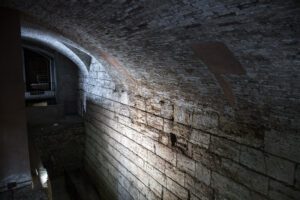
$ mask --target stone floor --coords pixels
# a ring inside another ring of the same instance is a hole
[[[71,200],[69,193],[67,191],[65,183],[65,179],[64,176],[59,176],[61,177],[56,177],[51,180],[52,190],[52,196],[53,200]]]
[[[81,118],[77,116],[69,116],[52,123],[40,124],[32,126],[29,126],[29,138],[31,165],[32,169],[38,169],[41,163],[47,170],[50,181],[50,185],[49,190],[43,189],[39,182],[39,178],[33,174],[35,189],[32,189],[31,185],[16,190],[0,193],[0,200],[49,200],[48,193],[52,196],[52,200],[74,200],[68,192],[70,190],[77,199],[82,193],[84,197],[89,196],[89,199],[98,199],[97,195],[90,182],[79,169],[82,168],[82,157],[84,141],[84,126]],[[68,185],[69,190],[67,191],[66,181]]]
[[[4,192],[0,193],[0,200],[48,200],[47,191],[44,190],[40,188],[36,189],[32,189],[31,185],[29,185],[18,189]]]
[[[48,195],[46,190],[41,188],[36,189],[32,189],[31,185],[25,187],[11,191],[0,193],[0,200],[49,200]],[[52,196],[52,200],[71,200],[70,196],[66,188],[64,175],[59,177],[56,177],[51,180]]]

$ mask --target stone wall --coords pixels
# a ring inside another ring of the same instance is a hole
[[[231,1],[211,0],[200,1],[196,0],[128,1],[83,1],[43,2],[14,0],[9,5],[23,11],[24,26],[43,30],[57,36],[57,40],[63,40],[79,46],[94,57],[88,76],[81,76],[80,112],[86,113],[86,124],[87,140],[85,148],[85,168],[97,182],[99,190],[108,199],[236,199],[298,199],[300,195],[300,151],[299,122],[300,117],[299,104],[299,18],[299,4],[292,0],[255,0]],[[197,50],[208,42],[221,42],[230,50],[242,67],[241,72],[216,70],[203,60]]]
[[[299,138],[292,131],[283,139],[281,133],[275,129],[263,130],[256,124],[244,124],[235,120],[228,119],[232,111],[228,110],[224,113],[207,106],[172,100],[158,95],[146,98],[142,96],[129,96],[126,91],[119,90],[105,70],[104,65],[94,59],[88,77],[81,77],[81,93],[86,96],[86,123],[85,166],[90,175],[95,178],[100,192],[106,199],[240,199],[296,199],[300,196],[299,187]]]

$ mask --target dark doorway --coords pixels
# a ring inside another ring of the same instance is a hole
[[[50,91],[51,89],[51,71],[50,66],[51,62],[49,58],[46,57],[32,51],[28,49],[24,49],[24,57],[25,71],[26,91],[32,93],[42,93],[46,91]]]

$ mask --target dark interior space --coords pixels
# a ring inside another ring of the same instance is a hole
[[[0,8],[0,200],[300,200],[300,3],[295,0],[188,0],[142,0],[91,0],[87,1],[77,0],[67,1],[1,0]]]

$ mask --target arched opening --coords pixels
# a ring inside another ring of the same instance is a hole
[[[82,167],[83,145],[84,137],[83,120],[79,114],[80,110],[79,86],[79,82],[81,70],[72,60],[56,50],[36,40],[22,39],[24,67],[25,99],[26,103],[26,114],[28,127],[29,147],[29,152],[34,188],[38,188],[38,182],[41,182],[43,187],[55,198],[69,198],[68,194],[65,190],[65,171],[80,169]]]
[[[25,47],[23,49],[24,71],[24,79],[26,87],[25,92],[26,105],[43,105],[47,106],[49,104],[56,104],[56,99],[55,92],[56,84],[55,67],[53,58],[43,54],[41,52],[37,52]]]
[[[55,95],[57,102],[54,106],[35,107],[34,121],[42,120],[41,114],[53,113],[52,122],[43,127],[29,125],[30,133],[46,154],[41,156],[49,170],[49,178],[72,169],[72,155],[80,155],[74,160],[82,162],[81,170],[88,174],[102,199],[161,199],[208,200],[217,199],[259,199],[268,200],[283,199],[294,200],[300,197],[299,102],[299,50],[299,9],[294,0],[278,1],[215,1],[211,0],[197,1],[92,1],[86,2],[76,1],[60,3],[56,1],[11,0],[0,3],[22,12],[22,39],[33,40],[53,49],[70,59],[81,70],[78,74],[77,109],[67,109],[72,103],[59,99],[59,91],[69,83],[65,72],[59,73],[63,75],[63,84],[59,85],[57,76]],[[15,66],[2,68],[5,72],[0,74],[4,94],[0,96],[0,109],[3,113],[0,120],[0,190],[17,191],[25,184],[29,185],[33,172],[28,172],[26,120],[24,110],[29,111],[23,105],[24,87],[18,54],[19,32],[19,13],[0,12],[1,33],[6,37],[0,37],[2,55],[8,55],[0,59],[1,66]],[[73,122],[66,125],[65,110],[76,110],[83,117],[76,127]],[[68,173],[71,187],[79,179],[79,173]],[[64,148],[68,140],[80,141],[70,146],[70,151]],[[84,123],[84,137],[74,134],[82,130],[82,119]],[[89,196],[83,194],[83,199]]]

